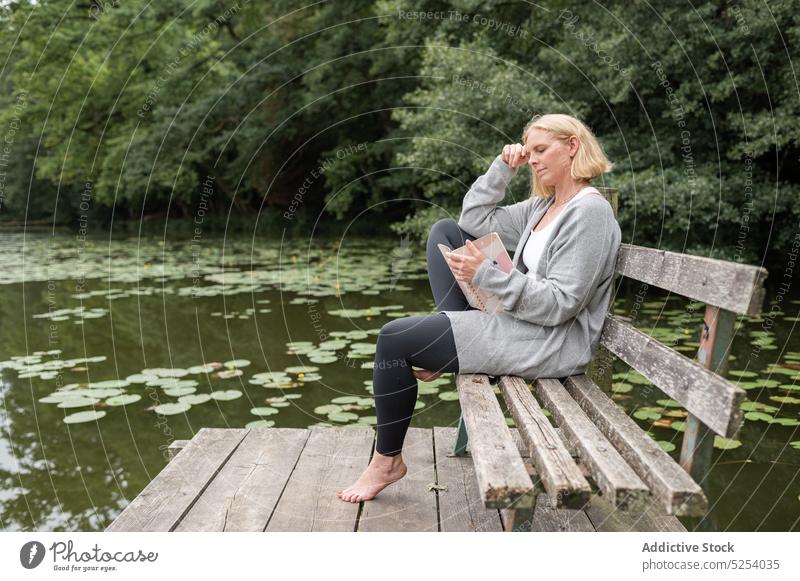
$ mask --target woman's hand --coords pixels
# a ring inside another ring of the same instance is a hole
[[[507,165],[513,169],[527,163],[529,154],[524,145],[517,143],[515,144],[509,144],[504,146],[501,158]]]
[[[446,256],[448,264],[453,271],[456,279],[465,282],[471,282],[477,270],[486,257],[469,239],[466,243],[467,255],[456,254],[452,252],[448,252]]]

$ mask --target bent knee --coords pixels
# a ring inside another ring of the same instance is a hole
[[[460,236],[461,233],[460,228],[455,220],[451,218],[444,218],[435,222],[431,227],[428,242],[429,243],[443,239],[451,238],[454,236]]]

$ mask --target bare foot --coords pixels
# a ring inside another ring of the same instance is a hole
[[[413,370],[412,368],[412,372],[416,378],[422,381],[432,381],[436,379],[441,376],[442,371],[437,371],[435,372],[427,370]]]
[[[384,456],[375,452],[369,465],[356,482],[349,487],[337,492],[338,496],[344,501],[355,503],[372,499],[388,485],[399,480],[405,476],[407,468],[402,459],[401,454],[394,456]]]

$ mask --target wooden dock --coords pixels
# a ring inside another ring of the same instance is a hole
[[[406,477],[383,490],[374,500],[353,504],[339,499],[336,492],[354,482],[368,464],[374,447],[375,430],[370,427],[341,427],[225,429],[203,428],[189,441],[174,447],[177,454],[108,527],[106,531],[337,531],[503,532],[506,509],[487,509],[482,504],[470,455],[453,456],[456,428],[409,428],[403,452],[408,471]],[[687,531],[677,518],[650,511],[635,513],[614,510],[601,496],[594,494],[584,509],[553,509],[544,494],[538,496],[530,530],[541,532],[572,531]],[[523,444],[516,429],[511,429],[520,448]],[[530,473],[534,473],[526,453],[521,449]]]

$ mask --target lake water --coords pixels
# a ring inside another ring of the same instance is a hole
[[[0,528],[9,531],[102,531],[166,464],[166,448],[174,439],[190,439],[201,427],[375,425],[371,384],[375,339],[381,325],[396,317],[435,312],[425,270],[424,246],[401,239],[381,240],[349,237],[314,241],[258,240],[245,236],[164,241],[157,239],[79,239],[69,234],[0,234],[0,381],[2,433],[0,437]],[[763,317],[742,318],[732,350],[731,378],[748,391],[747,416],[737,441],[717,440],[708,486],[713,529],[797,531],[800,514],[800,385],[800,346],[794,332],[800,298],[769,288]],[[614,313],[633,316],[637,327],[692,358],[697,349],[703,305],[625,280],[617,287]],[[617,360],[612,397],[676,459],[679,455],[685,411]],[[455,426],[460,413],[451,373],[436,383],[422,383],[412,427]],[[681,519],[691,530],[697,521]]]

